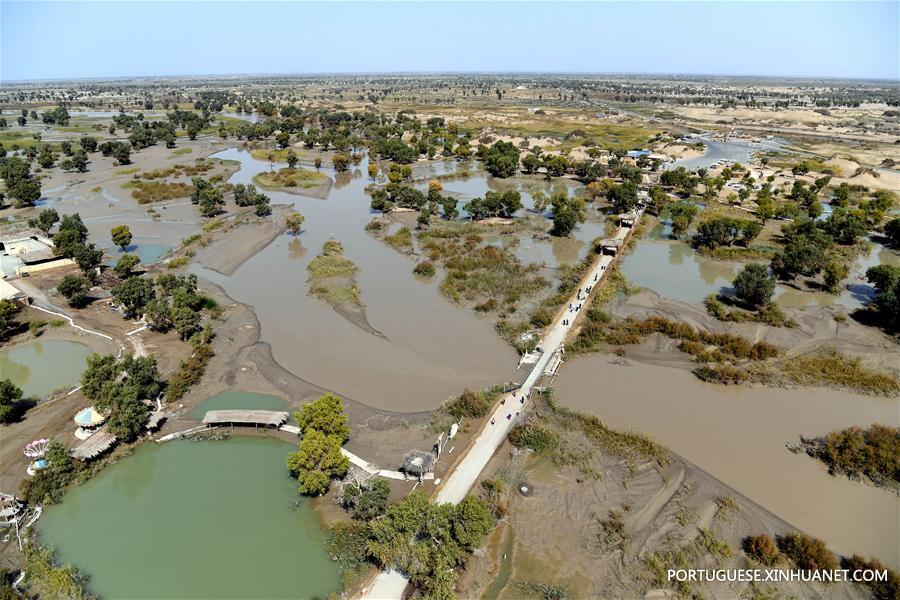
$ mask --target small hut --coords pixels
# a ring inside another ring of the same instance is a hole
[[[622,245],[623,240],[615,238],[601,240],[600,245],[601,251],[603,254],[615,256],[618,252]]]
[[[633,227],[637,219],[637,215],[633,212],[629,212],[618,215],[618,219],[620,226],[629,228]]]
[[[432,453],[413,450],[406,454],[403,458],[400,465],[400,471],[407,474],[421,479],[424,475],[433,471],[435,459]]]

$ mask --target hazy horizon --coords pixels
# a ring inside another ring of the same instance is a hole
[[[2,0],[0,27],[0,82],[161,77],[194,77],[473,74],[636,75],[644,76],[747,77],[778,79],[836,79],[900,81],[900,2],[881,2],[469,2],[29,2]]]

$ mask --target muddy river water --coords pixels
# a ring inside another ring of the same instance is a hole
[[[517,354],[494,332],[493,321],[451,304],[442,297],[435,284],[421,281],[412,276],[413,261],[365,232],[363,227],[373,216],[364,188],[372,181],[364,175],[368,164],[364,161],[351,172],[339,174],[323,169],[335,182],[326,200],[267,190],[274,204],[290,204],[306,216],[305,230],[299,237],[281,236],[228,277],[199,267],[198,272],[222,286],[231,297],[252,306],[260,321],[263,340],[271,344],[275,358],[295,374],[358,401],[387,411],[412,412],[428,410],[467,387],[474,388],[516,378]],[[347,256],[361,268],[357,278],[370,325],[386,337],[372,335],[335,312],[330,306],[307,294],[307,265],[329,238],[340,240]],[[559,261],[578,260],[587,250],[586,240],[599,235],[600,225],[587,224],[567,246],[525,240],[517,250],[524,260],[548,263],[548,269]],[[232,149],[213,155],[218,158],[241,161],[241,169],[230,179],[230,183],[252,183],[253,175],[269,169],[269,162],[254,159],[248,152]],[[481,173],[468,178],[445,182],[445,191],[457,194],[461,201],[490,190],[494,184]],[[523,204],[530,205],[530,195],[523,188]],[[430,176],[434,171],[416,174]]]
[[[555,387],[562,404],[597,415],[610,427],[646,433],[781,518],[812,535],[825,539],[837,552],[873,555],[896,569],[900,563],[900,499],[892,493],[842,477],[832,477],[820,463],[802,454],[792,454],[784,446],[798,441],[800,435],[815,436],[853,425],[866,427],[876,422],[900,427],[900,401],[828,390],[789,390],[763,387],[751,388],[719,386],[698,381],[691,373],[678,369],[635,363],[628,367],[612,364],[609,357],[596,355],[576,359],[563,366]]]

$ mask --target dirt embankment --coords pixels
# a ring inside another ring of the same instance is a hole
[[[652,316],[663,316],[714,333],[729,333],[741,335],[753,342],[766,341],[779,347],[791,357],[833,348],[845,355],[860,357],[865,367],[900,374],[900,355],[897,351],[897,345],[880,331],[843,317],[844,311],[841,307],[825,306],[809,307],[802,309],[785,309],[787,316],[798,323],[794,328],[774,327],[759,323],[740,323],[722,322],[707,314],[704,308],[666,298],[650,290],[643,290],[638,293],[615,301],[611,308],[613,316],[620,318],[633,317],[640,319]],[[640,353],[640,360],[657,364],[680,363],[672,355],[678,343],[658,334],[635,350]],[[684,366],[693,364],[685,361]]]
[[[523,597],[532,586],[565,588],[569,597],[614,598],[673,597],[678,584],[666,581],[667,568],[755,568],[740,546],[745,536],[766,533],[773,535],[794,531],[793,527],[677,455],[670,454],[670,463],[662,469],[649,462],[634,463],[609,455],[597,455],[591,465],[601,476],[592,479],[573,467],[557,467],[549,461],[516,451],[507,445],[498,453],[485,473],[488,478],[505,477],[510,487],[506,500],[507,513],[484,549],[477,552],[460,584],[461,597],[479,597],[490,587],[492,596],[511,599]],[[760,584],[759,589],[785,597],[820,598],[867,598],[866,589],[847,583],[828,585],[791,583],[774,586]],[[753,590],[748,583],[691,583],[679,591],[714,598],[747,597]],[[531,488],[526,496],[517,489],[524,482]]]
[[[241,265],[271,244],[285,229],[283,215],[286,211],[284,207],[275,207],[273,218],[269,219],[242,220],[229,229],[228,236],[219,236],[210,243],[198,250],[194,257],[197,262],[208,269],[227,276],[233,274]]]

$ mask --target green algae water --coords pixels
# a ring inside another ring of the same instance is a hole
[[[247,409],[282,411],[288,410],[286,402],[281,398],[273,395],[250,392],[227,391],[215,395],[205,400],[189,412],[188,416],[193,419],[202,419],[206,412],[212,410]]]
[[[77,385],[81,374],[86,366],[86,359],[91,353],[87,346],[76,342],[52,340],[50,341],[35,341],[0,353],[0,379],[9,379],[22,390],[24,397],[42,399],[57,390]]]
[[[296,483],[288,475],[284,459],[293,446],[272,438],[238,437],[219,442],[176,441],[161,445],[144,442],[133,455],[106,469],[97,477],[70,491],[59,505],[48,507],[38,523],[42,541],[55,548],[61,561],[75,565],[89,576],[89,591],[103,598],[256,599],[301,598],[323,598],[339,588],[338,565],[328,558],[325,548],[325,535],[308,500],[297,505]]]

